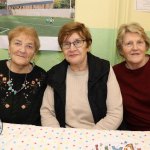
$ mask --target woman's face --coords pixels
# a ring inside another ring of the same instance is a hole
[[[125,59],[127,63],[128,64],[132,66],[136,66],[138,67],[142,66],[143,62],[144,64],[145,58],[145,53],[147,50],[146,44],[144,40],[138,33],[133,33],[130,32],[126,33],[123,39],[121,54]]]
[[[12,63],[13,63],[19,66],[24,66],[28,65],[33,58],[35,54],[36,50],[35,51],[35,46],[33,38],[27,35],[23,34],[19,34],[18,36],[14,37],[10,43],[9,48],[9,53]]]
[[[82,38],[78,33],[73,33],[68,39],[63,42],[62,50],[64,55],[64,56],[68,62],[69,62],[71,66],[76,66],[81,67],[87,63],[87,52],[89,51],[89,47],[88,49],[86,42],[86,39]]]

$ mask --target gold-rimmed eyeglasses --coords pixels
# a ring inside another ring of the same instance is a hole
[[[69,49],[71,46],[72,43],[76,48],[79,48],[83,46],[83,43],[87,40],[83,39],[77,39],[79,40],[75,40],[74,42],[66,42],[62,43],[62,48],[65,49]]]

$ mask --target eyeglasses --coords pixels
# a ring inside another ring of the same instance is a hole
[[[122,44],[124,45],[124,46],[128,48],[133,48],[134,44],[134,42],[130,41]],[[145,45],[145,42],[142,40],[140,40],[135,43],[137,47],[139,47]]]
[[[83,43],[87,40],[83,39],[77,39],[79,40],[75,40],[74,42],[66,42],[62,43],[62,48],[65,49],[69,49],[71,46],[72,43],[76,48],[79,48],[83,46]]]

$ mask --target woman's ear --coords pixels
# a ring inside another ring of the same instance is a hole
[[[88,53],[91,49],[91,46],[88,47]]]
[[[35,52],[32,58],[31,62],[32,62],[34,65],[37,57],[37,52]]]
[[[10,59],[11,57],[11,55],[10,46],[9,44],[8,51],[8,55]]]
[[[92,43],[90,43],[89,46],[86,45],[88,49],[87,51],[90,52],[90,51],[92,47]]]
[[[123,58],[124,54],[123,56],[123,52],[120,48],[119,53]]]
[[[147,44],[146,47],[146,53],[150,48]]]
[[[33,63],[35,61],[36,53],[35,53],[32,58]]]

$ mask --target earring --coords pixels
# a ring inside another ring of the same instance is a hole
[[[8,60],[9,61],[12,59],[9,57]]]

